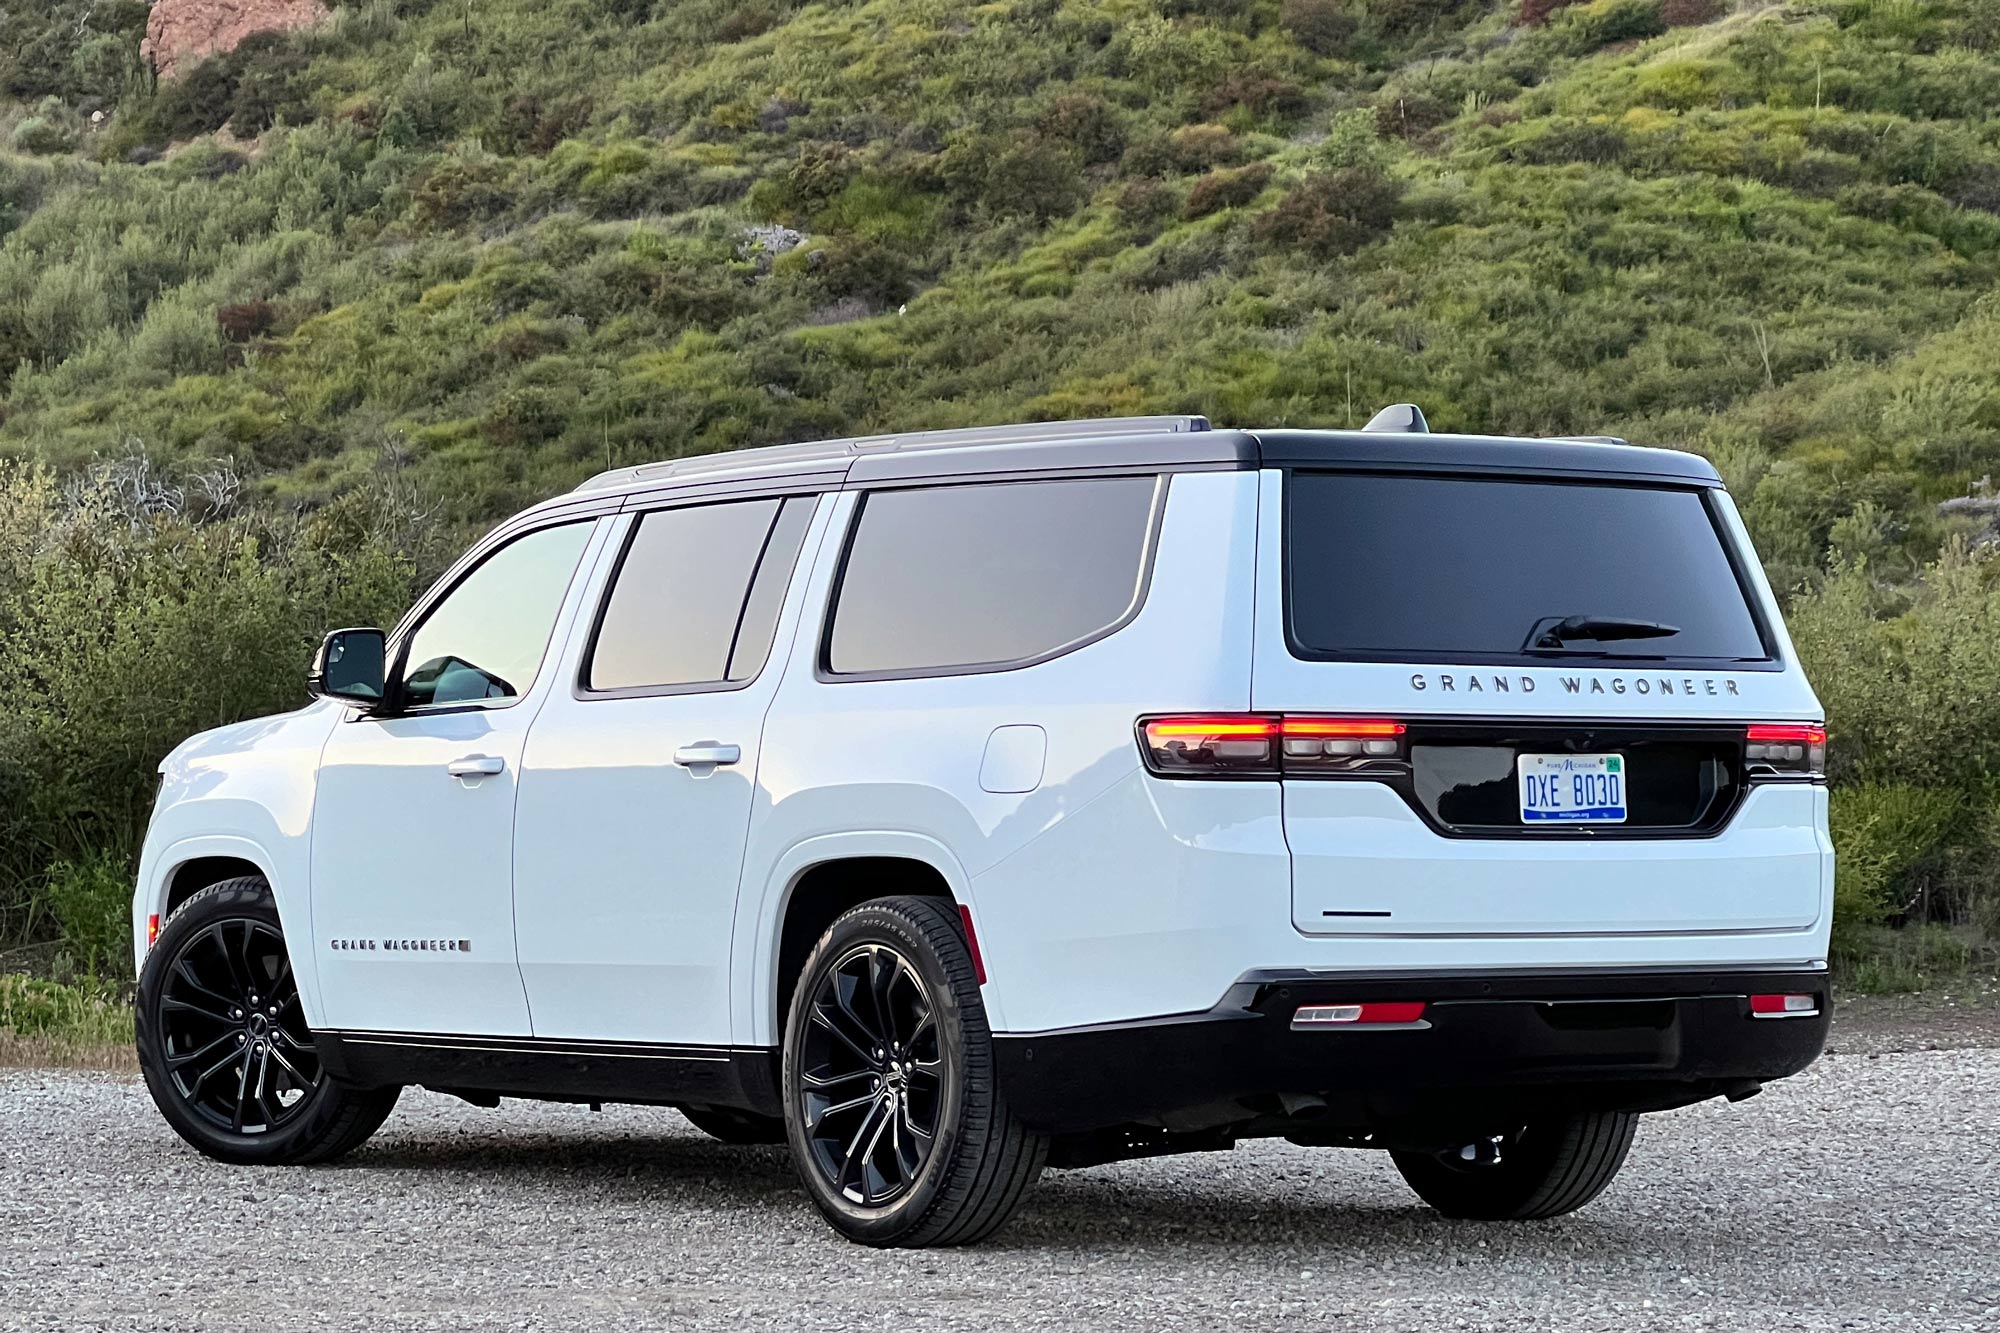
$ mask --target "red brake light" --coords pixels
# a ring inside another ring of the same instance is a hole
[[[1753,724],[1746,729],[1744,756],[1752,777],[1786,775],[1818,776],[1824,773],[1827,733],[1823,724]]]
[[[1177,715],[1140,720],[1141,749],[1152,771],[1171,776],[1274,776],[1291,771],[1380,774],[1385,765],[1400,766],[1406,759],[1406,723],[1390,719],[1246,714],[1223,715]]]

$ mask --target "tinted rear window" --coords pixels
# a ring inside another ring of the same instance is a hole
[[[835,606],[827,653],[829,669],[840,674],[911,673],[1012,664],[1046,657],[1095,637],[1120,622],[1135,605],[1143,584],[1158,482],[1153,476],[959,486],[876,492],[867,496],[857,521]]]
[[[1289,619],[1294,644],[1313,656],[1382,660],[1510,659],[1544,661],[1568,656],[1644,660],[1765,660],[1769,655],[1702,494],[1691,490],[1591,484],[1300,472],[1291,478],[1287,519]],[[1563,655],[1528,653],[1531,633],[1542,621],[1576,616],[1654,622],[1679,632],[1657,637],[1595,640],[1568,636]]]

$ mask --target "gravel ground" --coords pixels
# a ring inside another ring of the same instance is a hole
[[[1710,1105],[1646,1119],[1624,1174],[1594,1206],[1555,1222],[1508,1226],[1446,1222],[1419,1207],[1382,1156],[1258,1142],[1232,1152],[1048,1174],[1010,1229],[975,1251],[876,1253],[838,1241],[802,1201],[780,1150],[722,1147],[669,1111],[506,1104],[491,1112],[416,1090],[372,1143],[334,1168],[251,1170],[214,1165],[178,1143],[129,1075],[0,1070],[0,1328],[799,1328],[862,1329],[1216,1328],[1370,1330],[2000,1330],[2000,1053],[1990,1025],[1968,1023],[1961,1040],[1856,1029],[1811,1071],[1737,1107]]]

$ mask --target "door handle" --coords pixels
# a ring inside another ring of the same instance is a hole
[[[673,755],[673,760],[676,764],[690,768],[708,767],[737,764],[741,757],[741,748],[737,745],[706,741],[680,747]]]
[[[501,774],[505,768],[504,758],[496,756],[472,755],[452,761],[447,766],[448,773],[456,779],[473,779]]]

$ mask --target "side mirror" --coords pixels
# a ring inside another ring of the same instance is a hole
[[[328,697],[369,707],[379,706],[384,701],[386,668],[386,636],[383,630],[372,628],[349,628],[329,632],[316,656],[307,679],[307,691],[315,697]]]

